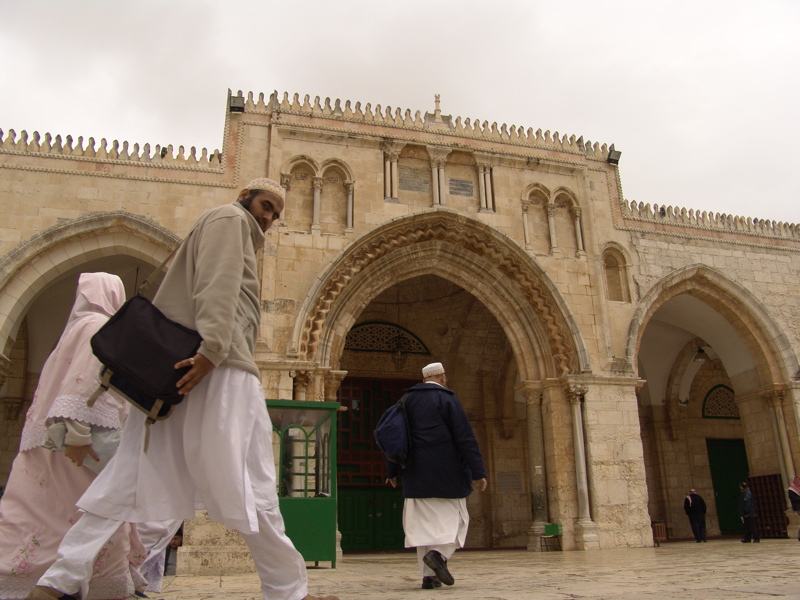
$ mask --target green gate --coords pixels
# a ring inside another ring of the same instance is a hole
[[[738,514],[738,507],[739,483],[747,480],[749,470],[744,442],[742,439],[707,439],[706,442],[720,530],[722,535],[734,535],[743,534],[744,530],[743,524]]]
[[[373,435],[374,428],[383,412],[401,397],[405,389],[419,382],[414,380],[388,380],[361,378],[345,378],[340,387],[338,400],[347,410],[341,413],[338,426],[338,519],[342,551],[364,552],[402,550],[404,546],[404,535],[402,527],[402,515],[403,501],[401,488],[395,489],[386,484],[386,469],[384,455],[377,449]]]

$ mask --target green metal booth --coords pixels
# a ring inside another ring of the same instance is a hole
[[[273,443],[276,453],[276,470],[280,508],[285,524],[287,534],[307,562],[329,561],[334,569],[336,558],[337,499],[337,463],[336,452],[337,412],[341,405],[337,402],[314,402],[283,400],[266,400],[275,435]]]

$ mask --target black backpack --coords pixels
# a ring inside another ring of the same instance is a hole
[[[395,404],[388,409],[380,418],[374,431],[374,436],[379,449],[383,452],[387,460],[398,464],[404,469],[409,463],[411,452],[410,436],[406,406],[407,393]]]

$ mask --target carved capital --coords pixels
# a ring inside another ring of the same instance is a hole
[[[575,220],[576,218],[576,220],[581,218],[581,208],[577,206],[573,206],[571,207],[570,208],[570,213]]]
[[[545,206],[547,213],[548,218],[552,218],[554,216],[556,208],[556,205],[552,203],[547,203]]]
[[[327,373],[325,377],[325,387],[324,396],[326,401],[334,402],[337,401],[338,390],[343,380],[347,374],[347,371],[334,371],[332,370]]]
[[[764,395],[764,399],[768,406],[774,409],[778,409],[781,408],[784,395],[784,390],[777,390],[768,393]]]
[[[481,169],[490,169],[493,165],[493,157],[491,154],[479,152],[474,152],[473,156],[477,166]]]
[[[312,179],[312,183],[314,191],[321,191],[323,186],[324,180],[322,177],[315,177]]]
[[[385,154],[386,159],[393,161],[397,161],[401,152],[406,145],[406,143],[393,140],[385,141],[380,145]]]
[[[354,190],[354,181],[345,181],[344,184],[345,189],[347,194],[353,194]]]
[[[280,185],[286,189],[288,191],[290,190],[291,174],[284,173],[280,173]]]
[[[430,159],[432,167],[440,168],[446,165],[448,155],[452,152],[451,148],[436,146],[426,146]]]
[[[588,391],[588,386],[584,385],[576,384],[568,384],[566,387],[566,394],[568,399],[571,404],[575,404],[581,402]]]

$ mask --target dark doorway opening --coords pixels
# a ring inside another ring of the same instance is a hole
[[[373,432],[378,420],[385,410],[400,398],[406,389],[416,384],[418,380],[360,378],[348,377],[343,380],[339,391],[338,400],[347,410],[341,413],[338,422],[338,447],[337,452],[338,474],[338,524],[342,536],[341,545],[343,551],[364,552],[402,550],[404,546],[404,536],[402,526],[403,499],[401,490],[392,488],[385,483],[386,473],[385,460],[374,441]]]

